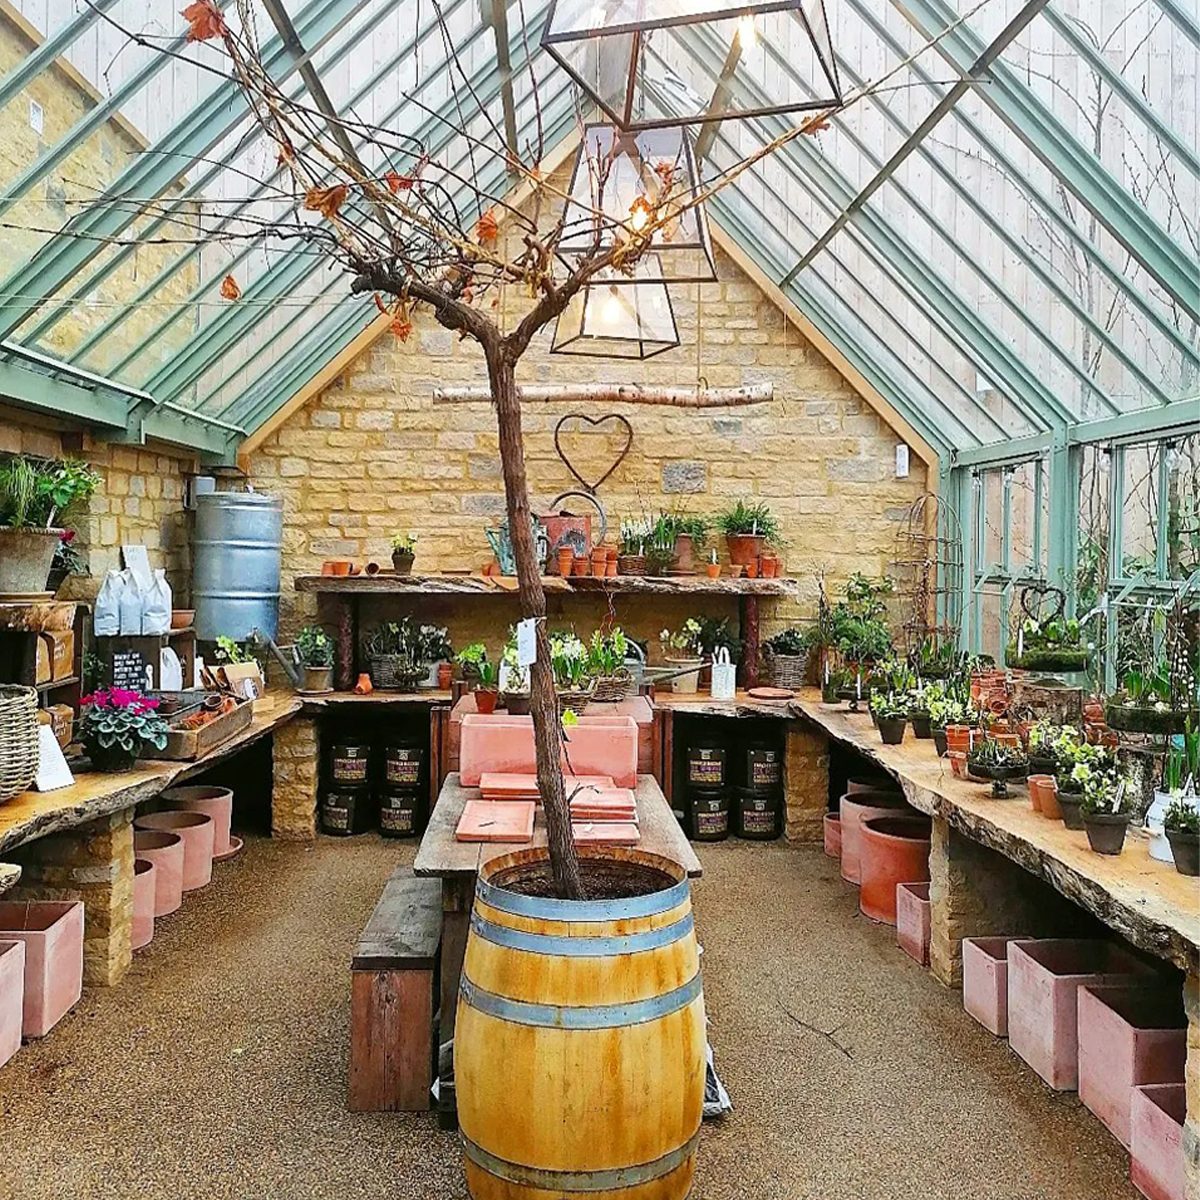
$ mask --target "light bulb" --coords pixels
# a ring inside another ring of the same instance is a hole
[[[754,17],[750,14],[744,14],[737,22],[737,38],[740,46],[744,49],[753,47],[757,40],[757,32]]]
[[[622,315],[622,306],[615,286],[612,286],[601,308],[601,319],[604,324],[614,326],[620,322]]]

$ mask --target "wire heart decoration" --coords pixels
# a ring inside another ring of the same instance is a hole
[[[596,418],[580,413],[569,413],[560,418],[554,429],[554,444],[556,452],[568,470],[588,493],[595,494],[600,486],[620,467],[631,449],[634,434],[631,423],[621,414],[612,413]],[[561,443],[562,428],[570,421],[580,421],[591,428],[580,432],[600,432],[600,427],[610,422],[615,422],[624,429],[625,437],[624,445],[608,469],[593,482],[584,477],[571,460]]]
[[[1020,593],[1020,605],[1026,616],[1042,626],[1060,618],[1065,610],[1066,596],[1063,590],[1047,584],[1039,584],[1025,586]]]

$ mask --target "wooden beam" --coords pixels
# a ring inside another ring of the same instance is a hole
[[[648,387],[636,384],[588,385],[533,385],[517,388],[521,402],[607,403],[625,403],[687,408],[717,408],[738,407],[769,402],[774,399],[774,385],[769,383],[730,388],[688,388]],[[490,402],[492,398],[491,389],[486,385],[433,389],[434,405],[445,405]]]

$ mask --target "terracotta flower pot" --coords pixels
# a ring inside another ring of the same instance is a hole
[[[823,845],[824,853],[829,857],[840,860],[841,852],[841,826],[839,814],[834,813],[826,813],[823,819]]]
[[[14,901],[0,902],[0,941],[22,941],[25,950],[23,975],[22,1034],[27,1039],[44,1037],[79,999],[82,993],[84,918],[83,901],[28,902]]]
[[[706,573],[709,579],[714,579],[718,578],[721,572],[721,563],[706,563]]]
[[[446,691],[451,688],[453,677],[453,665],[447,662],[438,664],[437,679],[437,683],[439,690]]]
[[[178,834],[154,831],[135,830],[134,847],[136,856],[151,861],[155,866],[155,918],[162,917],[176,911],[182,903],[182,888],[184,849],[182,839]]]
[[[757,578],[759,574],[760,568],[759,560],[755,559],[745,564],[745,574],[747,578]]]
[[[951,749],[947,751],[947,756],[950,761],[953,777],[960,779],[967,779],[967,774],[966,761],[967,755],[965,751]]]
[[[901,949],[922,966],[928,966],[931,930],[931,903],[929,897],[929,883],[898,883],[896,890],[896,916],[897,942]]]
[[[607,551],[603,548],[594,548],[591,554],[592,575],[600,577],[604,576],[607,566]]]
[[[1088,813],[1083,816],[1084,825],[1091,849],[1100,854],[1115,856],[1122,852],[1129,823],[1129,814]]]
[[[860,911],[868,918],[894,926],[896,922],[896,900],[897,886],[902,883],[926,882],[929,878],[929,857],[931,842],[931,820],[925,816],[890,816],[869,818],[862,823],[860,855]]]
[[[902,795],[888,791],[848,793],[842,796],[840,802],[841,852],[841,872],[843,879],[853,883],[860,883],[860,863],[862,823],[868,818],[878,816],[897,816],[912,812]]]
[[[0,1068],[21,1048],[22,1038],[25,946],[23,942],[18,940],[0,940]]]
[[[675,551],[675,568],[684,573],[692,573],[694,569],[694,540],[691,534],[677,534],[674,545]]]
[[[573,564],[572,572],[574,576],[579,577],[589,576],[591,573],[591,560],[587,557],[579,556],[574,559]]]
[[[135,859],[134,869],[133,906],[131,940],[131,949],[137,950],[150,943],[154,934],[155,880],[156,869],[154,863],[144,858]]]
[[[1029,775],[1026,780],[1032,809],[1038,813],[1042,813],[1042,789],[1048,781],[1054,783],[1053,777],[1045,775]]]
[[[1138,1086],[1131,1097],[1131,1180],[1136,1188],[1150,1200],[1185,1200],[1185,1159],[1182,1142],[1187,1105],[1185,1084],[1177,1083]]]
[[[948,751],[960,751],[967,753],[971,749],[972,727],[967,725],[959,724],[946,725],[945,733]]]
[[[618,577],[618,560],[614,557],[609,557],[606,562],[606,568],[605,573],[607,577]]]
[[[167,811],[143,815],[135,820],[135,830],[175,833],[182,839],[184,855],[181,883],[184,891],[195,890],[208,884],[211,880],[214,839],[214,827],[212,819],[205,814],[194,812]]]
[[[777,557],[770,555],[763,555],[760,564],[760,575],[764,578],[775,578],[781,574],[781,566],[780,561]]]
[[[474,694],[477,712],[483,715],[489,715],[494,713],[499,695],[497,688],[480,688],[475,689]]]
[[[171,811],[195,812],[209,816],[213,823],[214,857],[220,858],[231,850],[230,832],[231,828],[234,794],[231,789],[204,785],[193,785],[168,789],[161,796]]]
[[[728,534],[726,540],[731,564],[743,565],[761,556],[764,539],[762,535]]]

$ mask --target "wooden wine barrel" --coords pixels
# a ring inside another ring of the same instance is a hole
[[[457,1013],[454,1054],[457,1101],[469,1192],[477,1200],[555,1200],[576,1195],[603,1200],[684,1200],[692,1186],[705,1083],[705,1015],[688,880],[676,863],[644,852],[614,848],[585,853],[580,864],[586,878],[633,880],[628,898],[570,901],[522,893],[517,880],[544,871],[545,849],[521,851],[492,861],[480,872],[466,952]]]

